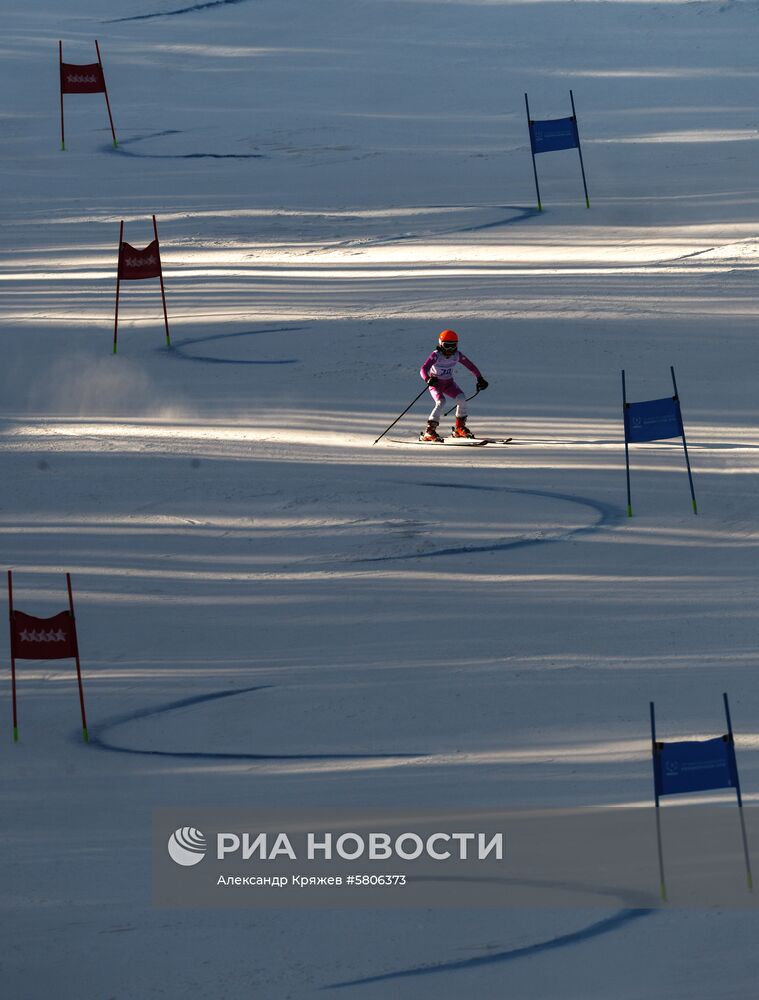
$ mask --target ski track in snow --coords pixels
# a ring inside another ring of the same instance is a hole
[[[207,153],[167,154],[144,154],[123,150],[121,148],[105,147],[109,152],[137,158],[162,159],[198,159],[202,158],[221,159],[262,159],[267,158],[262,154],[229,154]]]
[[[246,688],[213,692],[189,697],[117,716],[90,730],[88,745],[103,750],[129,754],[199,760],[299,761],[360,760],[423,759],[429,755],[422,753],[356,753],[280,754],[187,751],[174,751],[127,747],[110,741],[105,734],[118,727],[171,712],[232,697],[269,689],[272,685],[261,685]],[[79,743],[79,734],[75,740]]]
[[[500,211],[510,211],[516,214],[472,226],[459,227],[443,230],[406,233],[346,240],[330,245],[327,249],[331,251],[344,249],[373,247],[436,237],[467,234],[513,225],[543,214],[537,208],[505,205],[507,206],[494,206]],[[438,208],[450,211],[459,206],[423,206],[427,208]],[[310,254],[322,254],[325,248],[317,248],[306,252]]]
[[[219,691],[189,697],[114,717],[90,731],[89,746],[106,751],[135,755],[197,760],[299,761],[424,759],[428,754],[394,753],[370,754],[276,754],[158,750],[123,746],[109,740],[105,735],[115,728],[170,712],[269,689],[271,685],[260,685],[231,691]],[[489,953],[464,959],[417,966],[329,984],[321,987],[320,991],[343,989],[393,980],[447,973],[465,972],[486,966],[515,961],[549,951],[573,946],[615,931],[641,918],[655,913],[654,908],[626,908],[574,931],[518,948]],[[536,491],[510,490],[516,492],[563,497]],[[78,744],[80,739],[78,731],[74,738]]]
[[[580,929],[526,946],[459,960],[402,969],[371,976],[328,984],[321,990],[340,989],[434,974],[462,972],[490,965],[506,963],[549,951],[572,946],[608,934],[657,911],[650,908],[624,909]],[[548,491],[468,484],[423,482],[415,485],[451,489],[467,489],[502,492],[553,499],[589,507],[599,515],[592,524],[549,538],[525,539],[485,546],[466,546],[436,550],[432,552],[357,560],[357,562],[376,562],[508,550],[563,541],[593,532],[621,521],[622,513],[618,508],[593,499]]]
[[[450,547],[433,551],[356,559],[351,561],[358,563],[370,563],[429,558],[436,557],[502,551],[567,541],[622,522],[624,518],[622,509],[590,498],[540,490],[531,490],[508,487],[458,483],[438,483],[425,481],[411,484],[426,487],[501,492],[552,499],[588,507],[594,510],[599,516],[592,524],[573,529],[551,537],[526,538],[486,545]]]
[[[242,153],[238,154],[230,153],[198,153],[155,154],[134,152],[123,148],[124,146],[150,139],[182,134],[182,130],[174,129],[167,129],[161,131],[135,136],[120,141],[119,145],[115,147],[111,144],[105,144],[101,147],[104,152],[136,158],[149,159],[197,159],[201,158],[222,159],[267,159],[266,154],[254,153]]]
[[[173,16],[200,11],[213,8],[241,4],[249,1],[247,0],[207,0],[207,2],[196,4],[170,11],[156,12],[105,20],[103,23],[118,23],[151,19]]]
[[[263,154],[232,154],[210,153],[161,154],[152,154],[136,153],[129,150],[124,150],[120,144],[118,147],[108,146],[103,146],[104,151],[118,155],[146,159],[198,159],[202,158],[221,159],[263,159],[268,158]]]
[[[216,334],[203,337],[186,339],[172,344],[171,350],[165,347],[155,348],[158,352],[167,353],[172,357],[190,361],[212,364],[257,365],[275,365],[296,364],[300,360],[296,358],[263,360],[255,359],[242,359],[220,358],[201,355],[189,354],[183,349],[193,345],[212,341],[223,340],[269,333],[292,332],[304,330],[303,325],[293,327],[277,327],[258,330],[250,330],[227,334]]]
[[[512,961],[549,951],[579,944],[612,932],[634,921],[657,912],[650,908],[629,909],[625,908],[610,916],[594,922],[581,929],[523,947],[477,956],[466,959],[408,968],[367,977],[329,984],[321,989],[340,989],[405,978],[417,977],[439,973],[449,973],[469,970]]]

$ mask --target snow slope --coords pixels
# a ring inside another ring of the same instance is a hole
[[[3,663],[1,764],[3,853],[1,974],[9,997],[75,999],[338,997],[705,1000],[754,996],[758,965],[753,911],[636,911],[624,903],[590,911],[419,912],[161,911],[150,907],[150,813],[155,806],[466,806],[627,804],[651,801],[647,702],[655,699],[664,736],[711,735],[721,731],[721,691],[730,692],[745,798],[759,798],[759,686],[756,681],[759,409],[755,400],[758,224],[757,4],[436,0],[243,0],[190,5],[179,0],[76,1],[7,10],[2,48],[0,304],[6,358],[0,373],[1,534],[20,609],[44,616],[65,606],[63,571],[73,574],[93,744],[80,744],[75,691],[67,662],[21,665],[20,744],[11,744],[8,669]],[[443,326],[453,326],[492,386],[471,405],[475,431],[515,437],[509,449],[427,449],[412,443],[428,409],[421,401],[392,435],[409,443],[371,442],[421,388],[416,372]],[[632,448],[634,519],[626,519],[620,368],[633,400],[668,395],[670,363],[676,366],[700,510],[694,518],[678,443]],[[123,288],[118,357],[110,353],[118,221],[135,247],[150,242],[150,214],[158,215],[174,350],[165,350],[155,282]],[[544,214],[536,213],[522,94],[537,118],[567,115],[570,86],[576,99],[592,206],[586,211],[572,151],[539,158]],[[59,151],[56,48],[62,37],[66,61],[89,63],[99,38],[120,146],[113,150],[101,96],[66,98],[67,152]]]

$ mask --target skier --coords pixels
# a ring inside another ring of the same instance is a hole
[[[443,438],[437,432],[446,397],[456,400],[456,423],[452,430],[453,437],[474,438],[474,435],[466,425],[467,415],[466,396],[454,380],[453,375],[456,365],[461,363],[476,377],[476,390],[481,391],[487,388],[488,384],[475,364],[458,350],[458,334],[447,328],[439,336],[437,349],[432,352],[420,369],[420,376],[427,384],[435,405],[428,419],[427,427],[419,435],[419,441],[442,442]]]

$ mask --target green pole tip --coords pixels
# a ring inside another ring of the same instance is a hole
[[[13,739],[14,743],[19,741],[19,736],[17,727],[13,727]]]
[[[114,143],[113,143],[115,148],[119,147],[118,146],[118,144],[117,140],[114,139]]]
[[[627,508],[627,515],[628,517],[632,517],[633,515],[631,505],[628,505]]]
[[[87,729],[85,727],[83,730],[83,739],[85,743],[89,743],[89,738]]]
[[[664,883],[660,883],[660,893],[662,901],[666,902],[668,901],[667,896],[666,888]]]

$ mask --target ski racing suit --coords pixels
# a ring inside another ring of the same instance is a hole
[[[447,358],[439,349],[435,349],[424,362],[420,370],[421,378],[426,381],[431,376],[435,376],[438,380],[437,385],[429,387],[429,391],[433,398],[435,405],[428,419],[439,423],[442,415],[446,396],[456,400],[456,417],[466,417],[468,413],[465,394],[455,381],[453,375],[456,365],[460,363],[465,367],[478,379],[482,378],[481,373],[475,364],[458,350]]]

